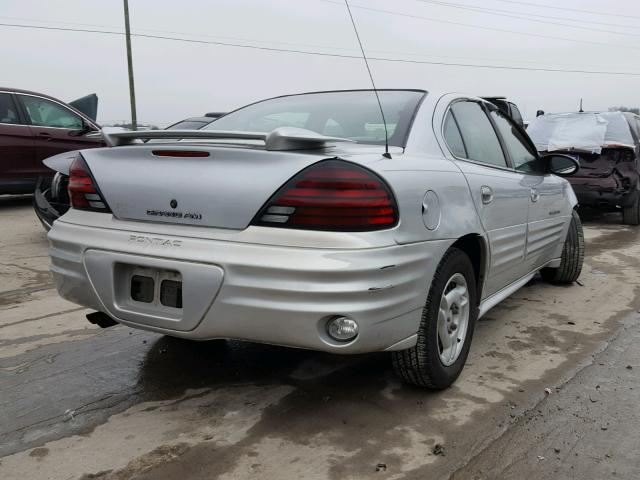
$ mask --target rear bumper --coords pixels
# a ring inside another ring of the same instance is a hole
[[[382,247],[349,249],[288,247],[164,235],[152,240],[135,232],[83,226],[57,221],[49,234],[52,273],[59,293],[68,300],[106,313],[125,325],[196,340],[231,338],[339,353],[359,353],[407,348],[414,344],[427,292],[438,261],[450,244],[448,240]],[[132,303],[129,293],[130,272],[136,268],[145,268],[178,273],[182,279],[184,304],[182,309]],[[336,315],[347,316],[359,323],[359,335],[348,343],[335,342],[326,333],[326,321]]]

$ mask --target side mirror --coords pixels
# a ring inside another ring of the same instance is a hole
[[[88,123],[83,119],[82,122],[82,126],[81,128],[76,130],[72,130],[69,134],[72,136],[82,136],[88,133],[95,131],[93,127],[93,126]]]
[[[578,160],[573,157],[563,154],[547,154],[542,157],[546,164],[546,168],[547,172],[563,177],[571,176],[579,170],[580,166]]]

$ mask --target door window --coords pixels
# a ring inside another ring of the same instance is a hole
[[[507,167],[507,163],[496,133],[487,116],[479,103],[471,101],[460,101],[455,103],[451,107],[451,111],[459,127],[463,142],[466,149],[466,158],[475,161],[501,167]]]
[[[52,101],[43,98],[30,96],[20,96],[31,124],[37,126],[52,127],[70,129],[83,129],[83,123],[82,118],[68,109]]]
[[[18,114],[17,109],[10,94],[4,93],[0,93],[0,123],[11,124],[19,124],[20,122]]]
[[[523,134],[509,118],[500,111],[492,111],[490,114],[499,131],[509,153],[515,169],[522,172],[529,173],[540,173],[543,171],[541,163],[535,151],[528,143]]]

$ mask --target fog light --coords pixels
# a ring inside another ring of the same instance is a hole
[[[335,317],[327,322],[327,331],[330,337],[338,341],[349,341],[356,337],[358,333],[358,326],[355,321],[346,317]]]

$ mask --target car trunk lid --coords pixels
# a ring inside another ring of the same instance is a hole
[[[257,147],[218,146],[177,143],[170,145],[163,143],[129,146],[83,151],[82,154],[103,196],[115,217],[125,220],[139,220],[171,224],[204,226],[231,229],[245,229],[265,202],[288,180],[306,166],[331,156],[319,149],[312,152],[270,151]]]

